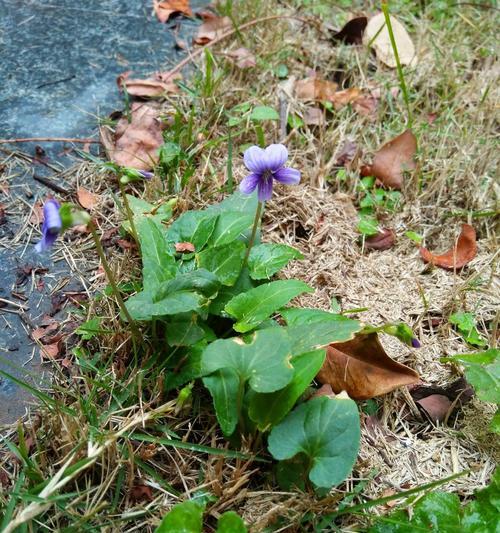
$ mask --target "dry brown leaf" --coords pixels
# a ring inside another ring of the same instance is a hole
[[[420,247],[420,252],[424,261],[448,270],[453,270],[462,268],[467,264],[474,259],[477,253],[476,233],[473,227],[468,224],[463,224],[461,232],[453,248],[444,254],[436,255],[430,252],[424,247]]]
[[[77,195],[78,201],[83,208],[88,209],[92,209],[101,202],[101,196],[97,194],[93,193],[82,187],[77,188]]]
[[[149,486],[142,484],[134,485],[130,491],[130,499],[134,502],[151,501],[153,500],[153,496],[151,488]]]
[[[353,104],[354,110],[361,115],[370,117],[374,117],[376,113],[378,106],[379,100],[372,96],[368,95],[361,95]]]
[[[406,131],[382,146],[375,154],[372,165],[367,167],[363,171],[364,174],[376,177],[384,186],[400,190],[402,189],[404,179],[403,172],[409,170],[414,170],[416,166],[414,158],[417,148],[417,143],[416,138],[410,129]]]
[[[338,109],[346,105],[355,102],[359,98],[361,94],[361,90],[355,87],[335,92],[331,97],[331,101],[336,109]]]
[[[323,80],[316,77],[310,77],[305,79],[297,81],[295,85],[295,93],[298,98],[303,100],[320,101],[331,101],[333,95],[336,91],[338,86],[336,83],[327,80]]]
[[[121,91],[124,85],[128,94],[132,96],[143,98],[158,97],[168,93],[175,93],[179,92],[179,88],[175,81],[183,76],[177,74],[170,76],[166,73],[160,72],[155,73],[152,77],[145,79],[129,79],[130,70],[122,74],[117,77],[117,83]]]
[[[195,251],[195,246],[190,242],[180,242],[175,244],[175,251],[178,253],[194,253]]]
[[[190,17],[193,15],[192,11],[189,5],[189,0],[164,0],[158,1],[154,0],[153,5],[155,14],[160,22],[165,23],[169,20],[170,17],[177,14],[181,14]]]
[[[320,388],[315,390],[311,396],[311,399],[317,397],[323,396],[327,396],[332,398],[335,397],[335,393],[334,393],[330,384],[325,384],[320,387]]]
[[[385,352],[378,338],[377,333],[357,334],[353,340],[342,343],[331,344],[327,349],[326,361],[316,378],[323,384],[330,384],[335,394],[345,390],[351,398],[359,400],[367,399],[385,394],[399,387],[419,381],[419,375],[412,369],[391,359]]]
[[[370,18],[364,32],[363,41],[367,46],[368,44],[374,48],[378,59],[391,68],[396,68],[397,64],[387,27],[385,23],[384,13],[380,13]],[[399,60],[402,65],[408,65],[416,63],[415,49],[412,41],[404,26],[394,17],[390,15],[391,23],[398,52]]]
[[[108,135],[106,146],[110,159],[121,166],[131,167],[140,170],[152,170],[158,161],[159,157],[158,153],[159,147],[163,144],[162,127],[159,117],[160,109],[152,103],[145,103],[133,102],[131,106],[131,122],[129,123],[125,115],[117,123],[113,142],[109,137],[109,131],[104,128],[100,130],[102,140]]]
[[[42,358],[48,359],[52,359],[52,360],[57,358],[59,354],[59,342],[54,342],[56,343],[41,346],[40,349],[40,354]]]
[[[349,166],[355,157],[358,151],[358,147],[356,143],[352,141],[347,140],[341,147],[336,155],[336,159],[335,164],[338,166]]]
[[[227,54],[236,66],[242,69],[252,68],[256,66],[256,60],[254,54],[246,48],[241,47]]]
[[[474,395],[474,391],[463,377],[446,386],[420,386],[414,387],[410,390],[410,394],[419,408],[426,417],[433,423],[445,421],[454,408],[460,408],[471,400]]]
[[[199,28],[197,34],[193,40],[194,43],[198,45],[205,45],[220,37],[233,28],[232,20],[227,16],[221,17],[216,16],[214,17],[206,18]]]
[[[305,124],[311,126],[321,126],[325,124],[325,119],[323,111],[319,108],[314,107],[312,108],[307,108],[304,114],[303,119]]]
[[[368,22],[367,17],[363,16],[362,17],[358,17],[348,21],[340,31],[332,36],[332,40],[343,42],[347,44],[361,44],[363,39],[363,35]]]
[[[389,249],[394,245],[395,241],[395,234],[393,230],[388,228],[384,228],[376,235],[372,236],[365,239],[365,247],[369,249],[376,250],[385,250]]]

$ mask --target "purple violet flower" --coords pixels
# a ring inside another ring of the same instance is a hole
[[[251,194],[257,187],[258,193],[258,198],[261,202],[269,200],[272,195],[273,183],[273,179],[288,185],[295,185],[299,183],[301,175],[299,170],[283,167],[288,158],[288,150],[283,144],[273,144],[264,149],[257,146],[252,146],[245,151],[244,156],[244,164],[251,173],[243,179],[240,185],[240,191],[245,194]]]
[[[62,229],[62,221],[59,212],[60,205],[55,199],[49,199],[44,203],[43,210],[44,221],[42,227],[42,238],[40,242],[36,244],[35,248],[37,252],[41,253],[51,247],[55,242]]]
[[[412,338],[411,343],[413,348],[419,348],[421,347],[421,343],[416,338]]]
[[[142,170],[138,170],[138,172],[143,178],[148,180],[153,178],[154,177],[154,173],[148,171]]]

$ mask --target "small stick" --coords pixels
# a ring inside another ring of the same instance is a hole
[[[0,298],[0,303],[5,303],[3,304],[11,305],[24,311],[25,311],[28,309],[22,305],[10,300],[4,298]]]
[[[34,174],[33,177],[34,180],[39,182],[56,192],[69,196],[72,194],[69,191],[55,183],[51,180],[48,178]]]
[[[0,139],[0,144],[20,143],[25,142],[66,142],[86,144],[87,143],[95,143],[100,144],[101,142],[100,140],[90,139],[67,138],[61,137],[41,137],[39,138],[27,138],[5,139]]]
[[[286,96],[284,92],[280,92],[279,98],[280,110],[279,112],[280,116],[280,131],[281,141],[285,141],[287,134],[287,123],[288,115],[287,104],[287,100]]]

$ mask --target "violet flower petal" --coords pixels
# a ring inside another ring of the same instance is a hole
[[[44,226],[46,229],[46,231],[54,231],[59,232],[62,228],[62,222],[61,218],[59,214],[60,205],[57,201],[53,199],[48,199],[44,204],[43,208],[44,222]]]
[[[288,158],[288,150],[284,145],[280,144],[272,144],[265,149],[265,154],[266,168],[272,171],[276,171],[284,165]]]
[[[416,338],[412,338],[411,343],[413,348],[419,348],[421,347],[421,343]]]
[[[154,177],[154,173],[148,171],[142,170],[138,170],[139,174],[145,179],[149,180],[153,178]]]
[[[60,205],[56,200],[52,199],[46,201],[43,207],[44,221],[42,227],[42,238],[40,242],[35,245],[35,250],[40,253],[51,247],[55,242],[62,228],[62,221],[59,212]]]
[[[266,163],[265,152],[263,149],[257,146],[251,146],[245,151],[244,156],[244,162],[247,169],[254,173],[260,173],[264,171],[268,168]]]
[[[251,173],[242,180],[239,186],[240,191],[245,194],[249,194],[253,192],[259,183],[259,181],[261,178],[261,174],[255,173]]]
[[[273,181],[272,176],[262,176],[258,183],[258,201],[263,202],[268,200],[272,197]]]
[[[300,182],[301,174],[298,170],[291,168],[279,168],[274,174],[274,178],[278,181],[284,184],[291,185],[295,185]]]

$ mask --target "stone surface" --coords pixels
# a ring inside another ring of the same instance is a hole
[[[123,106],[116,84],[116,76],[130,69],[138,78],[157,70],[167,70],[182,58],[175,48],[172,27],[158,22],[152,11],[152,0],[87,0],[81,3],[70,0],[0,0],[0,44],[2,58],[0,64],[0,138],[49,137],[95,137],[98,119]],[[22,216],[11,216],[0,228],[0,296],[29,308],[23,316],[6,310],[17,311],[16,307],[0,305],[0,369],[37,387],[48,384],[48,368],[40,364],[39,350],[27,333],[51,307],[50,293],[64,278],[76,282],[67,265],[62,262],[53,265],[48,256],[39,257],[21,240],[15,245],[8,244],[22,229]],[[50,192],[32,179],[33,173],[51,175],[55,172],[40,165],[30,168],[20,167],[10,182],[9,202],[16,195],[26,203],[26,209]],[[33,400],[32,396],[4,374],[0,376],[0,424],[11,422],[24,413],[28,402]],[[12,297],[12,290],[17,291],[16,281],[20,268],[28,264],[45,266],[50,270],[44,277],[45,286],[41,291],[33,286],[30,278],[21,288],[27,302]],[[72,157],[62,154],[62,143],[40,143],[54,165],[67,165],[73,162]],[[179,38],[189,43],[198,22],[182,18],[173,22],[180,23]],[[15,148],[30,154],[34,154],[34,144],[17,144]],[[200,1],[191,1],[193,9],[207,3]],[[0,145],[0,148],[13,149],[15,145]],[[5,152],[0,152],[0,159],[5,157]]]

